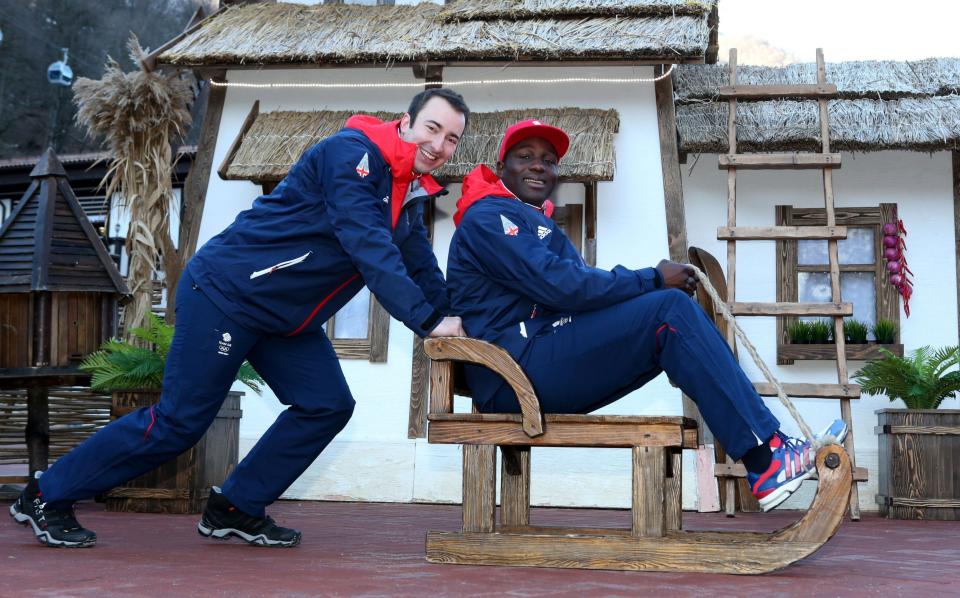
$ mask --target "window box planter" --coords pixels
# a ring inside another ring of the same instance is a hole
[[[836,360],[836,348],[834,343],[820,344],[790,343],[786,344],[778,344],[777,349],[778,364],[791,363],[795,360]],[[883,358],[878,348],[884,348],[898,356],[903,356],[903,344],[880,344],[873,342],[864,344],[855,344],[847,343],[845,347],[846,356],[848,360],[866,360],[878,358]]]

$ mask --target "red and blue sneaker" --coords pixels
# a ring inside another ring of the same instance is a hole
[[[787,436],[778,430],[769,442],[772,453],[771,464],[765,472],[758,474],[747,471],[747,479],[753,493],[763,511],[769,511],[784,502],[815,470],[815,454],[811,441]],[[833,437],[838,443],[843,440],[847,432],[847,427],[843,420],[837,419],[816,438]]]

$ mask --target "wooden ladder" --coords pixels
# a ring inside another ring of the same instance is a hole
[[[729,154],[719,156],[719,168],[727,170],[728,194],[727,226],[718,228],[718,240],[727,240],[727,287],[729,306],[735,316],[825,316],[833,318],[836,352],[837,384],[783,384],[788,395],[813,398],[836,399],[840,400],[841,416],[849,428],[844,445],[854,466],[854,481],[866,481],[866,470],[855,467],[853,430],[850,400],[860,398],[860,387],[848,383],[843,317],[853,314],[852,303],[842,303],[837,240],[847,238],[847,227],[836,225],[832,172],[841,166],[841,154],[831,153],[828,123],[828,100],[837,95],[836,85],[826,83],[825,66],[822,49],[817,49],[817,83],[805,85],[737,85],[737,50],[731,48],[729,62],[729,86],[720,87],[719,96],[729,101],[728,134]],[[736,241],[765,240],[796,240],[801,239],[827,240],[828,246],[832,303],[745,303],[736,301]],[[736,195],[737,173],[739,169],[818,169],[822,170],[826,226],[794,226],[738,227],[736,223]],[[810,98],[818,101],[822,144],[822,151],[818,153],[737,154],[737,132],[736,113],[738,100],[771,100],[785,98]],[[728,515],[734,515],[736,478],[745,476],[745,470],[727,457],[726,466],[717,467],[717,476],[726,479],[725,508]],[[850,516],[854,521],[860,518],[857,484],[852,483],[850,495]],[[754,384],[762,396],[776,396],[776,390],[769,384]],[[727,327],[727,340],[731,347],[735,347],[734,327]]]

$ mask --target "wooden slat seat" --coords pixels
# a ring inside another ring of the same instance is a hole
[[[756,170],[761,169],[781,169],[785,170],[800,169],[820,169],[826,167],[841,168],[841,154],[835,153],[795,153],[745,154],[720,154],[718,168],[723,169],[735,168]]]
[[[428,442],[444,444],[491,444],[501,446],[610,447],[656,446],[680,448],[697,448],[697,426],[695,420],[683,417],[548,414],[544,416],[544,434],[532,438],[523,431],[521,414],[478,414],[442,413],[429,415]]]
[[[836,85],[832,84],[805,84],[783,85],[770,84],[766,85],[738,85],[720,86],[718,96],[723,99],[756,100],[765,100],[795,98],[830,98],[837,97],[838,93]]]

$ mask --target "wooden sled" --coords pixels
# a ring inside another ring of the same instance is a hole
[[[427,339],[424,352],[432,359],[428,442],[463,445],[463,529],[457,532],[429,531],[426,540],[427,560],[434,563],[655,571],[756,574],[774,571],[809,556],[834,535],[845,516],[852,482],[851,462],[841,446],[827,446],[815,456],[819,485],[812,506],[797,523],[774,532],[683,531],[681,505],[681,450],[698,446],[696,423],[688,418],[590,415],[542,415],[537,397],[524,373],[507,352],[497,346],[472,338]],[[616,448],[632,448],[632,526],[628,529],[558,528],[530,526],[530,450],[536,446]],[[453,413],[454,363],[458,361],[483,365],[503,377],[517,393],[522,414]],[[502,452],[500,517],[496,521],[496,448]]]

